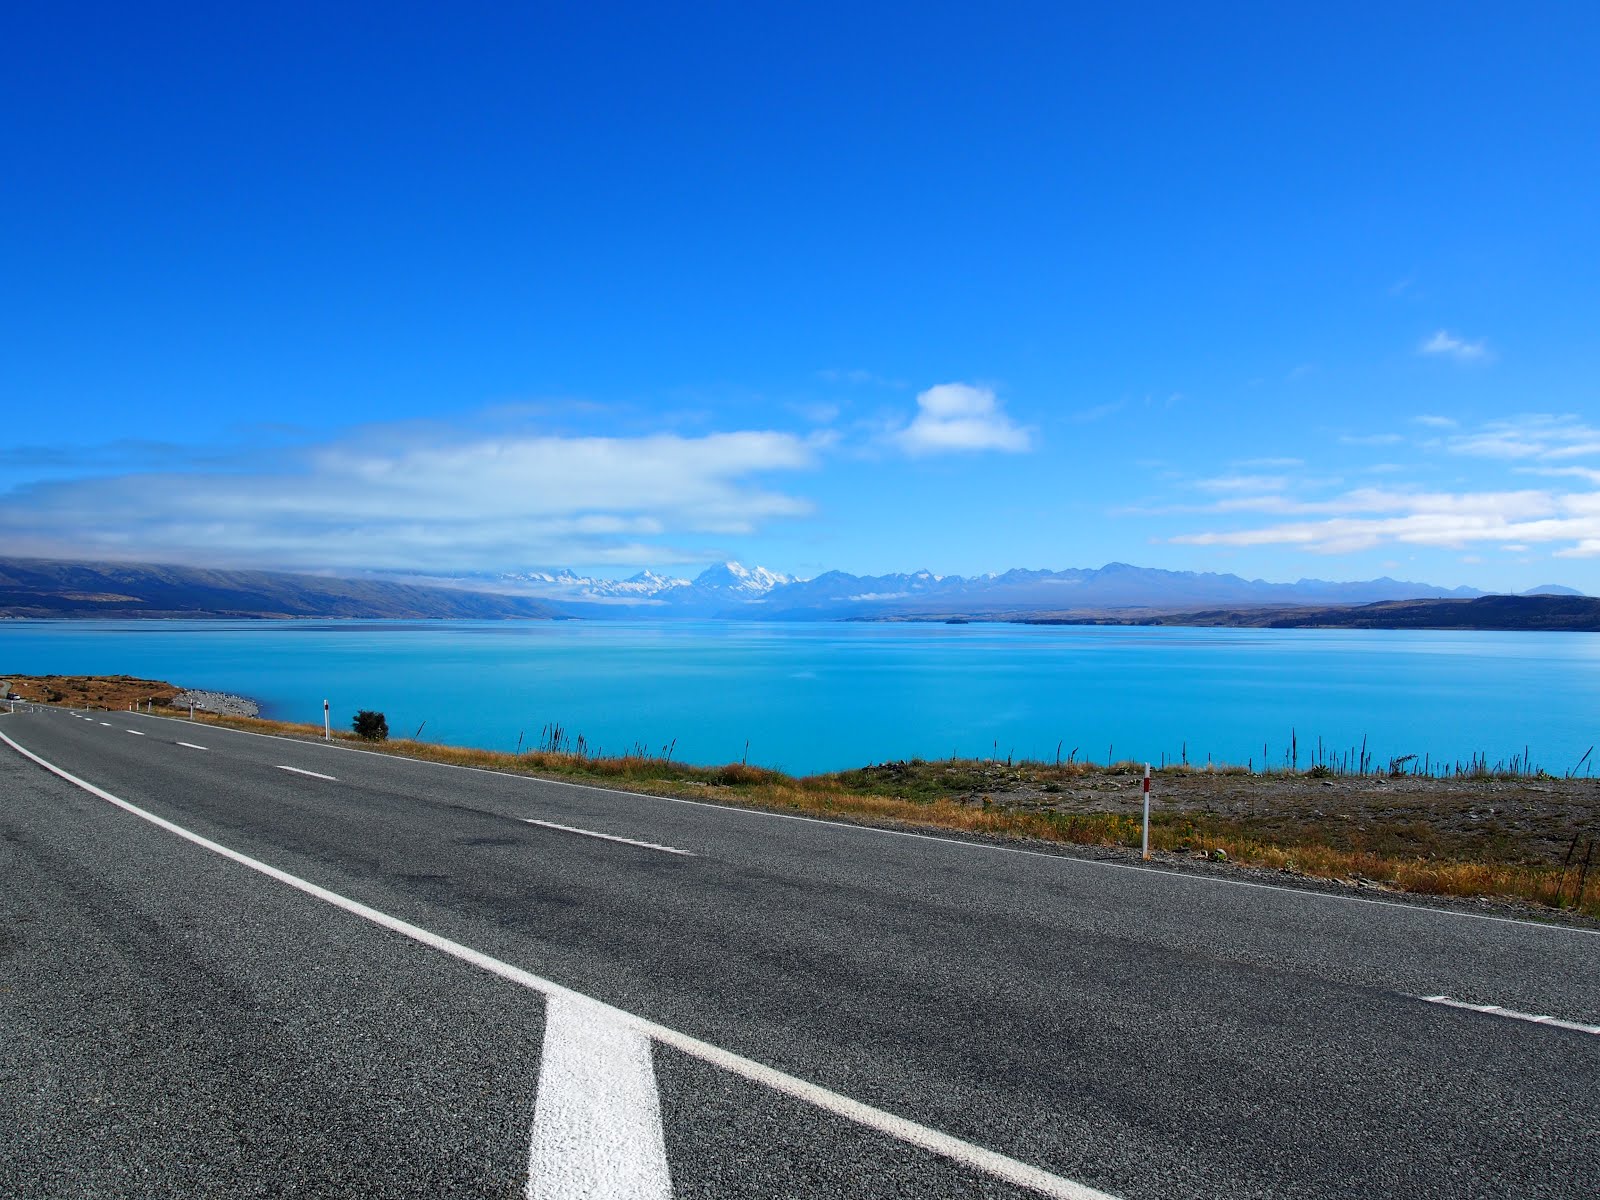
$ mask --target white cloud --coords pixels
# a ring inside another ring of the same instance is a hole
[[[1385,446],[1399,444],[1405,440],[1401,435],[1393,433],[1381,433],[1365,435],[1342,435],[1337,439],[1341,444],[1355,446]]]
[[[1449,357],[1462,362],[1476,362],[1488,360],[1489,352],[1484,340],[1470,341],[1440,329],[1418,346],[1418,352],[1425,355]]]
[[[1254,528],[1192,533],[1171,538],[1172,542],[1195,545],[1236,546],[1292,545],[1318,553],[1346,553],[1390,544],[1464,548],[1479,543],[1565,545],[1552,551],[1561,557],[1600,553],[1600,492],[1566,494],[1541,491],[1440,493],[1360,488],[1329,500],[1307,503],[1271,497],[1239,502],[1232,511],[1250,510],[1288,515],[1330,514],[1323,520],[1278,523]]]
[[[1553,477],[1568,477],[1581,479],[1589,483],[1600,485],[1600,469],[1573,466],[1571,467],[1521,467],[1515,469],[1517,473]]]
[[[1571,415],[1531,414],[1509,419],[1488,422],[1474,432],[1448,438],[1443,445],[1451,452],[1476,457],[1557,460],[1600,455],[1600,429],[1588,425]]]
[[[1438,415],[1424,414],[1413,418],[1414,423],[1432,428],[1445,429],[1458,428],[1459,422],[1452,418]]]
[[[639,538],[750,533],[767,521],[807,514],[812,506],[804,499],[762,487],[759,478],[813,466],[821,441],[773,431],[741,431],[700,436],[568,437],[534,434],[481,435],[458,440],[390,427],[260,464],[254,471],[142,474],[37,483],[17,488],[0,505],[0,542],[15,552],[324,568],[448,569],[558,561],[609,562],[622,546],[638,562]],[[666,559],[658,546],[647,557]]]
[[[1277,476],[1242,474],[1236,474],[1198,480],[1195,486],[1203,490],[1217,492],[1279,492],[1290,486],[1287,476]]]
[[[957,382],[938,385],[918,394],[918,412],[910,424],[892,435],[892,440],[908,454],[923,455],[952,452],[994,450],[1020,453],[1031,448],[1031,432],[1014,424],[1001,410],[997,396],[992,389]]]

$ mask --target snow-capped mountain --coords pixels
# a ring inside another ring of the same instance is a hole
[[[581,576],[566,567],[556,570],[533,570],[507,573],[496,577],[496,583],[529,594],[556,599],[598,603],[619,602],[652,602],[692,585],[690,580],[661,575],[647,569],[622,580]]]
[[[534,597],[556,604],[573,616],[641,615],[783,620],[1053,614],[1138,609],[1169,612],[1233,606],[1346,605],[1405,599],[1468,598],[1484,594],[1473,588],[1448,588],[1387,578],[1351,582],[1302,579],[1293,583],[1274,583],[1227,574],[1165,570],[1113,563],[1095,569],[1018,569],[976,576],[938,575],[928,570],[865,577],[831,570],[808,580],[731,561],[710,565],[691,580],[646,570],[621,580],[583,576],[563,567],[454,579],[455,584]]]
[[[711,565],[692,580],[644,570],[622,580],[583,576],[567,568],[530,570],[500,574],[492,579],[496,587],[530,595],[580,604],[666,606],[700,615],[759,600],[775,589],[797,583],[794,577],[759,566],[750,567],[732,561]]]
[[[772,571],[764,567],[747,568],[737,562],[730,561],[708,567],[693,580],[691,587],[698,593],[708,598],[713,597],[750,601],[764,597],[775,588],[798,582],[793,576]]]

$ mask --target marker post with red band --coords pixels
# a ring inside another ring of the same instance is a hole
[[[1151,784],[1151,766],[1146,762],[1142,784],[1143,796],[1143,832],[1142,859],[1148,861],[1151,857],[1149,843],[1150,806]]]

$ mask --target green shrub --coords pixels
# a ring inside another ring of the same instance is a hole
[[[389,733],[385,713],[369,710],[361,710],[356,713],[352,723],[353,729],[357,736],[368,741],[386,741]]]

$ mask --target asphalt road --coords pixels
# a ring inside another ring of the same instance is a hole
[[[1600,934],[1178,874],[476,772],[144,716],[40,711],[0,716],[0,736],[82,781],[74,783],[0,742],[0,1195],[11,1196],[910,1196],[1287,1196],[1593,1197],[1600,1194],[1600,1033],[1423,1000],[1431,996],[1600,1027]]]

